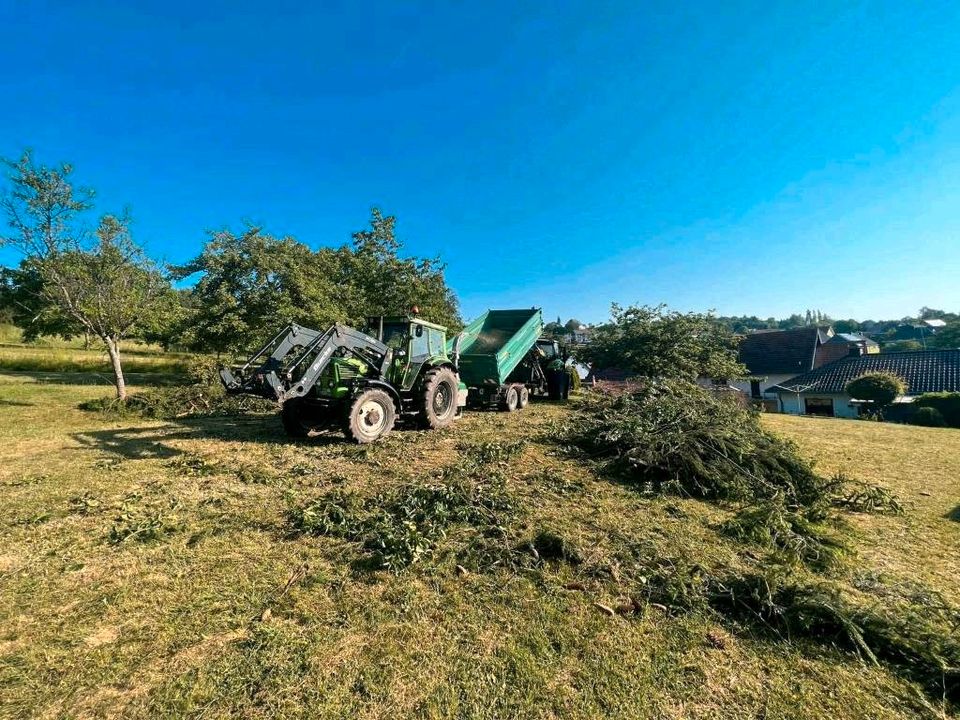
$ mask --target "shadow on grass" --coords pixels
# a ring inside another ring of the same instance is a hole
[[[27,371],[0,369],[0,374],[30,379],[39,384],[84,385],[114,386],[112,376],[94,372],[57,372]],[[154,387],[178,385],[183,384],[185,378],[181,375],[162,373],[132,373],[123,373],[128,386],[149,386]]]
[[[960,505],[958,505],[947,513],[945,517],[956,522],[960,522]]]
[[[295,440],[285,434],[277,415],[240,415],[234,416],[199,418],[186,418],[160,426],[147,427],[137,426],[73,433],[72,438],[84,449],[101,451],[128,459],[170,458],[183,454],[184,450],[172,445],[173,441],[194,439],[253,442],[269,444],[303,444],[309,446],[321,446],[345,443],[342,433],[321,433],[304,440]]]

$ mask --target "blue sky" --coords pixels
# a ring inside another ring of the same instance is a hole
[[[41,162],[71,161],[81,182],[97,188],[99,211],[133,210],[136,237],[155,255],[179,262],[198,252],[206,230],[253,222],[316,246],[341,244],[366,223],[372,204],[399,216],[398,232],[411,253],[443,257],[467,318],[489,307],[541,305],[547,314],[601,321],[611,302],[667,303],[679,309],[782,316],[810,307],[841,317],[899,317],[925,305],[960,310],[960,3],[588,3],[225,3],[0,2],[0,155],[13,156],[31,146]]]

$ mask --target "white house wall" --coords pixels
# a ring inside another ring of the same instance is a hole
[[[770,375],[760,381],[761,394],[770,393],[771,397],[776,394],[769,391],[773,386],[778,385],[796,376],[797,372],[792,374],[782,374]],[[733,387],[750,396],[751,392],[751,384],[749,380],[736,380],[728,383]]]
[[[798,398],[797,393],[779,393],[783,413],[798,415],[805,414],[805,398],[828,398],[833,400],[834,417],[854,419],[859,417],[858,408],[851,404],[851,397],[845,394],[839,395],[811,393],[801,393]]]

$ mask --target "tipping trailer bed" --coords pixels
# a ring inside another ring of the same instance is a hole
[[[502,386],[528,353],[535,345],[543,330],[542,312],[539,308],[513,310],[489,310],[469,324],[459,335],[448,342],[447,347],[449,353],[459,353],[459,372],[461,380],[469,387]]]

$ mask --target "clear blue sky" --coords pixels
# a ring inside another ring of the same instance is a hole
[[[341,243],[366,223],[372,204],[399,216],[398,232],[413,254],[443,257],[467,318],[489,307],[542,305],[549,316],[602,320],[611,302],[669,303],[673,308],[783,316],[811,307],[842,317],[899,317],[927,304],[960,310],[960,4],[955,2],[835,3],[520,2],[430,3],[56,2],[0,0],[0,155],[12,156],[31,146],[42,163],[71,160],[81,181],[98,189],[100,211],[132,208],[137,238],[155,255],[179,262],[198,252],[207,228],[240,227],[247,219],[315,245]]]

